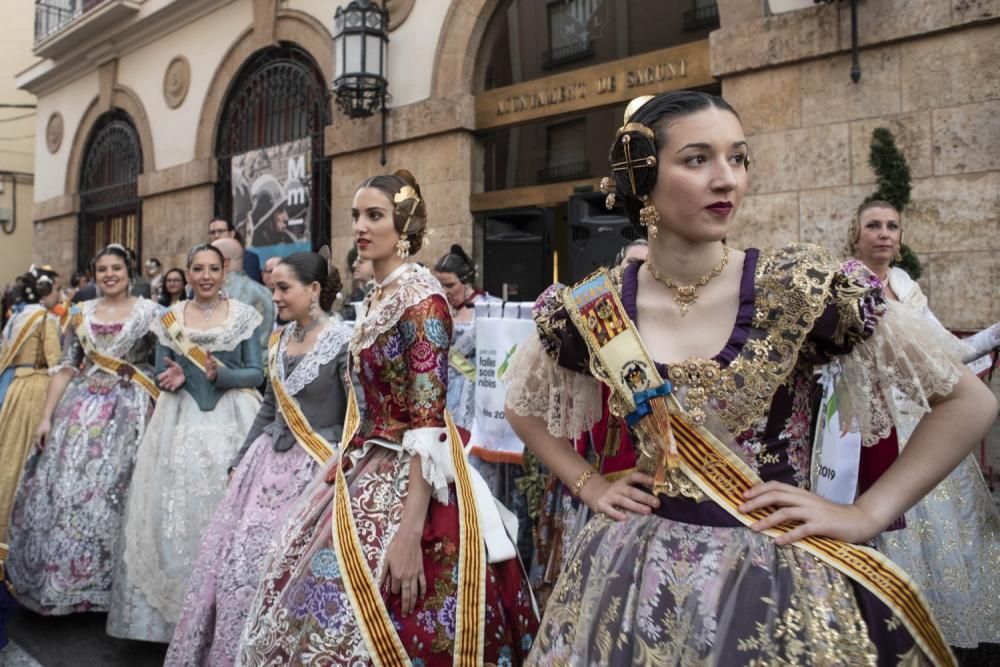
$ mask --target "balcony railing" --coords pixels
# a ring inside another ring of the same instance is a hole
[[[42,0],[36,0],[35,29],[35,44],[58,32],[89,11],[106,0],[50,0],[46,2]]]
[[[582,161],[573,163],[554,165],[549,165],[543,169],[539,169],[537,173],[537,179],[539,183],[548,183],[575,180],[585,178],[590,175],[590,166],[589,161]]]
[[[575,42],[551,49],[548,49],[543,52],[543,68],[548,69],[561,66],[569,63],[588,58],[594,55],[593,39],[586,39],[585,41]]]
[[[684,12],[683,21],[683,30],[688,31],[698,30],[709,27],[719,27],[719,15],[717,3],[700,7]]]

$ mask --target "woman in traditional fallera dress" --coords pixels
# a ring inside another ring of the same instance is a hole
[[[254,308],[235,300],[223,298],[221,291],[225,273],[223,255],[215,246],[198,245],[188,253],[188,274],[195,298],[175,304],[153,324],[159,342],[156,353],[156,381],[162,391],[137,456],[132,489],[128,497],[120,557],[117,561],[107,628],[111,636],[168,643],[181,613],[187,582],[193,570],[203,532],[225,492],[229,467],[250,429],[261,402],[256,389],[263,381],[262,353],[254,331],[262,319]]]
[[[19,285],[14,288],[13,316],[4,329],[0,344],[0,543],[6,543],[8,521],[14,496],[25,460],[30,452],[35,433],[42,416],[42,409],[49,380],[49,369],[56,366],[60,357],[59,320],[49,312],[59,299],[59,293],[54,283],[55,273],[36,268],[19,278]]]
[[[872,538],[956,465],[991,424],[997,404],[982,384],[935,349],[936,333],[882,298],[877,282],[858,262],[842,267],[815,245],[739,252],[722,244],[747,186],[747,145],[737,115],[720,97],[685,91],[635,101],[610,151],[616,187],[634,223],[643,223],[651,236],[648,262],[597,274],[570,290],[551,289],[537,303],[538,334],[520,348],[510,370],[507,415],[527,445],[596,513],[578,538],[547,605],[528,664],[780,664],[865,665],[917,664],[950,662],[948,649],[903,575],[875,552],[847,544]],[[890,430],[894,413],[888,384],[914,398],[926,416],[898,461],[853,505],[835,505],[808,492],[813,365],[839,353],[847,376],[845,418],[858,423],[868,445]],[[594,372],[612,389],[611,413],[630,422],[636,470],[611,483],[565,443],[602,417],[601,385]],[[884,599],[858,584],[874,572],[895,587]]]
[[[337,269],[328,268],[326,260],[315,253],[296,253],[280,261],[273,269],[274,300],[279,318],[288,322],[281,333],[272,335],[270,355],[275,355],[269,388],[253,425],[234,463],[234,472],[226,493],[204,535],[196,568],[190,582],[183,611],[166,657],[166,665],[217,666],[234,664],[240,635],[270,550],[287,510],[314,478],[323,456],[335,456],[336,449],[319,455],[296,436],[276,398],[274,383],[278,381],[297,402],[308,423],[308,427],[333,447],[339,443],[348,399],[343,377],[350,377],[347,349],[352,330],[336,316],[326,317],[341,287]]]
[[[470,527],[468,513],[474,508],[483,519],[489,511],[480,495],[473,505],[466,494],[460,508],[455,488],[468,482],[466,462],[455,458],[456,442],[445,427],[445,402],[451,317],[439,284],[429,272],[403,260],[421,247],[426,230],[426,210],[417,185],[408,172],[370,178],[357,191],[353,204],[354,230],[360,257],[373,259],[377,283],[358,322],[349,348],[365,397],[364,419],[343,455],[309,490],[283,530],[245,628],[238,665],[308,664],[372,665],[372,652],[390,651],[392,659],[417,665],[453,665],[456,648],[456,618],[470,627],[477,612],[483,633],[463,633],[461,647],[481,642],[478,663],[518,664],[531,643],[535,621],[528,590],[509,540],[496,542],[496,533],[484,529],[490,563],[483,563],[482,543],[464,544],[459,531]],[[480,563],[480,589],[460,565],[460,552],[472,563]],[[462,603],[482,594],[476,612]],[[367,637],[382,638],[377,644],[368,644]]]
[[[949,644],[964,649],[974,649],[983,643],[979,654],[967,656],[970,662],[979,659],[981,665],[1000,661],[1000,529],[1000,515],[973,454],[969,454],[947,477],[905,514],[905,527],[900,530],[882,533],[877,540],[877,546],[912,576],[924,593]],[[848,251],[878,276],[887,290],[887,295],[940,329],[945,329],[929,309],[927,299],[917,283],[902,269],[891,264],[898,258],[903,236],[903,223],[899,211],[889,202],[875,200],[862,205],[853,219],[848,234]],[[954,356],[962,360],[979,355],[962,341],[954,340]],[[898,424],[894,434],[898,441],[891,443],[900,448],[906,445],[912,425]]]
[[[149,331],[159,309],[152,301],[129,296],[129,282],[133,271],[127,250],[114,244],[100,251],[94,261],[94,276],[103,296],[75,307],[60,361],[53,369],[36,435],[38,446],[26,463],[11,517],[8,572],[22,604],[41,614],[65,614],[82,611],[105,611],[109,607],[114,562],[136,450],[153,410],[155,388],[149,378],[155,338]]]

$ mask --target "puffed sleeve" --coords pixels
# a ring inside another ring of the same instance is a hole
[[[532,335],[518,346],[505,377],[508,388],[505,409],[518,415],[540,417],[545,420],[549,432],[556,437],[573,439],[591,427],[602,417],[602,404],[600,383],[588,373],[589,357],[586,345],[571,323],[562,301],[562,285],[553,285],[540,296],[533,309],[537,335]]]
[[[61,355],[55,365],[50,367],[49,374],[55,374],[62,370],[67,369],[71,370],[75,375],[79,370],[80,366],[84,359],[85,354],[82,346],[76,334],[75,328],[71,325],[67,330],[65,337],[65,343],[62,349]]]
[[[841,423],[862,434],[863,445],[870,446],[887,436],[894,426],[910,430],[921,417],[930,411],[932,399],[949,394],[960,376],[960,360],[964,346],[947,331],[931,322],[920,313],[897,302],[884,300],[880,281],[857,261],[844,263],[832,281],[830,302],[809,339],[830,354],[836,355],[840,373],[837,388],[840,397]]]
[[[397,325],[404,334],[407,345],[404,354],[407,361],[406,396],[410,427],[404,434],[401,443],[404,451],[412,455],[420,455],[422,475],[431,486],[434,498],[445,505],[448,500],[448,485],[455,477],[447,440],[444,416],[446,404],[449,350],[452,333],[452,322],[447,303],[441,295],[433,294],[407,309]]]

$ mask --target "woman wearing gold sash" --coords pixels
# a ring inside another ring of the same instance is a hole
[[[968,454],[953,471],[924,498],[905,514],[905,529],[881,533],[877,541],[878,548],[907,571],[922,588],[950,645],[962,648],[970,664],[1000,664],[1000,516],[973,454]],[[889,202],[874,200],[861,205],[852,221],[848,234],[848,251],[878,276],[886,290],[887,297],[910,309],[936,327],[943,327],[928,307],[928,300],[917,283],[901,268],[892,264],[898,259],[903,236],[903,221],[899,211]],[[956,347],[963,360],[977,357],[997,345],[1000,327],[998,323]],[[906,444],[909,428],[900,423],[889,438],[893,456]],[[966,343],[980,343],[975,347],[964,349]]]
[[[59,293],[54,283],[55,273],[39,269],[34,269],[19,278],[19,283],[14,289],[14,314],[4,329],[0,344],[0,543],[7,542],[7,524],[14,496],[23,465],[29,453],[34,435],[42,416],[42,407],[49,382],[48,369],[57,365],[60,356],[59,331],[59,319],[49,312],[59,299]]]
[[[140,379],[151,373],[151,361],[155,339],[149,331],[159,309],[153,302],[129,295],[129,283],[134,271],[127,250],[112,244],[98,253],[93,264],[95,280],[102,297],[82,303],[74,312],[61,359],[53,368],[36,436],[37,448],[27,461],[11,517],[8,571],[21,603],[38,613],[53,614],[107,610],[110,600],[113,558],[117,548],[126,495],[131,480],[136,449],[153,410],[153,398]]]
[[[352,330],[337,316],[327,317],[341,287],[339,275],[319,254],[302,252],[285,257],[273,269],[274,302],[281,320],[291,323],[271,338],[271,383],[253,425],[233,463],[234,471],[226,493],[204,535],[179,622],[166,657],[166,665],[233,666],[240,635],[272,545],[287,510],[314,478],[322,458],[299,441],[298,429],[306,428],[336,447],[341,436],[348,396],[343,377],[350,377],[347,349]],[[297,403],[308,423],[300,424],[285,415],[285,408],[274,392],[277,382]],[[336,456],[335,448],[323,456]]]
[[[570,290],[550,289],[537,302],[538,335],[520,348],[509,372],[507,415],[529,448],[596,513],[577,540],[550,597],[528,664],[893,665],[951,662],[947,647],[898,571],[873,552],[849,545],[871,539],[955,466],[992,422],[997,405],[983,385],[937,350],[935,333],[884,301],[875,279],[857,263],[842,267],[815,245],[740,252],[722,244],[748,185],[748,146],[736,113],[720,98],[697,92],[675,92],[633,102],[610,150],[614,182],[633,222],[649,232],[648,262],[596,274]],[[893,424],[892,388],[911,396],[927,414],[898,463],[853,505],[835,505],[809,492],[812,370],[830,355],[840,355],[846,378],[844,416],[858,423],[866,445],[877,441]],[[632,423],[636,471],[611,483],[566,444],[602,416],[601,385],[592,371],[612,388],[611,413]]]
[[[262,318],[252,306],[225,297],[221,292],[225,276],[223,252],[211,245],[197,245],[188,252],[187,269],[194,296],[164,311],[152,327],[159,341],[156,352],[156,383],[162,391],[137,455],[132,487],[127,500],[121,548],[116,564],[107,628],[110,636],[168,643],[180,616],[189,577],[193,570],[202,534],[225,492],[229,466],[250,429],[261,402],[256,390],[264,380],[260,343],[254,333]]]
[[[349,350],[365,397],[364,417],[351,443],[345,442],[343,458],[326,469],[330,484],[322,478],[307,490],[280,537],[247,622],[237,665],[371,665],[378,655],[378,664],[446,665],[519,663],[532,641],[533,619],[529,592],[510,544],[508,559],[475,560],[483,544],[460,541],[467,525],[459,512],[468,511],[468,498],[457,499],[458,478],[468,468],[452,469],[455,440],[444,427],[451,317],[438,281],[426,270],[404,260],[422,247],[427,229],[427,213],[419,188],[409,171],[367,179],[355,194],[352,211],[359,257],[372,260],[377,281],[358,320]],[[485,644],[471,661],[458,662],[459,638],[466,636],[472,614],[485,614],[484,634],[472,638]],[[483,588],[475,590],[476,578],[466,578],[459,555],[480,564]],[[461,601],[479,592],[481,604],[470,610]]]

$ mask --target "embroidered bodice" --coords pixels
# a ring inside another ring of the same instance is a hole
[[[159,307],[151,301],[139,298],[127,319],[122,322],[103,322],[94,316],[97,300],[86,301],[74,307],[83,315],[83,325],[98,351],[125,361],[146,373],[151,374],[151,364],[156,337],[150,330],[159,312]],[[75,330],[71,324],[59,363],[53,368],[54,372],[66,367],[77,371],[83,363],[82,373],[96,383],[112,383],[118,380],[101,371],[86,357]]]
[[[355,442],[359,444],[370,438],[382,438],[400,444],[405,432],[411,429],[443,426],[448,374],[448,357],[452,332],[452,322],[448,305],[437,280],[425,269],[414,266],[401,277],[398,290],[372,307],[357,325],[351,343],[351,354],[356,366],[366,405],[363,421]]]

